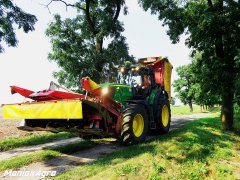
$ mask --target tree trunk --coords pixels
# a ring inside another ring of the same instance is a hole
[[[103,47],[103,38],[97,38],[96,43],[96,52],[99,53],[97,54],[102,53]]]
[[[230,75],[226,78],[221,80],[221,81],[226,82],[228,82],[223,85],[222,100],[222,107],[221,114],[222,128],[225,130],[232,130],[233,128],[233,109],[234,89],[233,91],[234,85],[234,75]],[[234,62],[234,58],[225,56],[229,54],[227,51],[227,47],[224,43],[223,38],[224,40],[224,34],[223,30],[225,26],[223,20],[219,22],[220,27],[218,27],[219,31],[216,32],[215,47],[216,56],[220,59],[218,63],[222,64],[226,64],[229,66],[225,66],[222,70],[222,71],[226,71],[225,74],[233,73]],[[221,0],[216,1],[216,6],[213,5],[212,0],[208,0],[208,4],[211,9],[216,13],[224,17],[224,10],[223,12],[224,6],[224,2],[225,1]]]
[[[231,92],[229,92],[225,95],[222,96],[222,105],[221,116],[222,126],[224,130],[232,130],[233,128],[233,121],[234,115],[233,117],[234,112],[233,107],[233,100],[234,96],[233,92],[229,91]]]
[[[94,76],[95,76],[95,80],[98,84],[99,83],[101,82],[103,77],[102,78],[103,67],[104,63],[102,57],[101,59],[101,55],[103,48],[103,38],[96,38],[96,45],[95,43],[96,53],[98,58],[95,63],[96,64],[95,68],[96,66],[96,72]]]
[[[188,104],[190,109],[190,112],[193,112],[193,109],[192,102],[188,102],[190,103]]]

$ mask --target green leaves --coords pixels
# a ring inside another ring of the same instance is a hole
[[[11,0],[3,0],[5,1],[0,1],[0,53],[4,52],[4,47],[1,45],[3,41],[4,42],[9,46],[13,46],[13,47],[17,45],[17,39],[15,35],[15,31],[13,27],[15,25],[17,25],[18,29],[23,29],[24,32],[27,33],[34,30],[34,24],[36,23],[37,19],[35,16],[27,13],[22,10],[17,6],[13,4]]]
[[[175,92],[179,93],[178,94],[178,98],[185,104],[191,104],[193,103],[195,99],[196,87],[193,73],[190,65],[185,65],[187,66],[181,66],[176,69],[177,73],[178,73],[179,79],[175,80],[173,84],[174,88],[175,88]]]
[[[105,82],[108,78],[112,81],[115,81],[117,76],[117,69],[120,64],[127,60],[133,61],[133,57],[128,54],[128,48],[125,37],[120,34],[124,31],[123,24],[117,20],[120,11],[124,6],[125,1],[121,0],[107,1],[102,0],[94,1],[82,0],[76,3],[80,12],[75,18],[62,20],[60,15],[55,15],[54,19],[45,33],[50,37],[52,44],[52,51],[49,55],[49,59],[56,62],[61,69],[59,72],[55,72],[54,76],[58,79],[59,83],[64,85],[69,88],[79,89],[80,81],[82,77],[87,76],[91,77],[97,82]]]
[[[178,67],[177,70],[177,74],[178,72],[179,79],[175,80],[173,84],[174,87],[178,97],[184,104],[194,103],[203,106],[203,105],[208,106],[213,106],[220,103],[221,98],[220,97],[221,93],[221,89],[219,89],[219,84],[214,80],[218,77],[213,75],[212,76],[213,71],[204,65],[202,66],[200,62],[202,57],[201,53],[197,53],[194,58],[192,64],[187,65]]]
[[[235,100],[239,89],[236,89],[237,79],[239,77],[238,62],[236,56],[238,56],[238,49],[240,49],[240,3],[232,0],[179,0],[139,0],[145,10],[151,10],[151,12],[158,15],[163,24],[169,27],[167,33],[174,44],[179,41],[179,36],[185,33],[189,36],[184,43],[192,50],[192,58],[198,52],[200,52],[202,56],[198,61],[194,62],[195,69],[193,73],[198,77],[198,83],[200,86],[197,101],[200,103],[209,104],[214,98],[217,104],[220,96],[221,96],[223,105],[222,110],[222,121],[225,129],[231,129],[233,118],[233,98],[235,93]]]

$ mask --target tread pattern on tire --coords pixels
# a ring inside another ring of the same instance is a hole
[[[159,111],[157,115],[158,120],[160,120],[161,119],[161,121],[160,121],[158,126],[158,130],[160,134],[165,134],[169,132],[171,118],[171,114],[170,105],[168,99],[164,99],[158,106],[158,111]],[[162,115],[162,109],[164,106],[165,104],[168,108],[169,114],[169,118],[168,125],[165,127],[163,126],[162,121],[162,117],[161,117]]]
[[[127,105],[123,112],[122,128],[121,135],[121,139],[123,144],[127,145],[132,144],[136,144],[140,142],[144,141],[147,135],[148,127],[148,120],[146,111],[143,105],[139,104],[131,104]],[[144,120],[144,127],[142,135],[140,137],[136,137],[133,132],[132,123],[133,125],[133,119],[136,114],[140,114],[143,116]]]
[[[168,133],[170,126],[171,116],[171,112],[170,105],[167,94],[164,94],[167,92],[159,91],[158,91],[155,97],[154,104],[154,117],[156,124],[156,129],[151,130],[151,133],[156,135],[159,134],[163,134]],[[161,119],[162,121],[161,115],[162,117],[162,109],[164,105],[167,105],[169,112],[169,122],[167,127],[164,127],[160,121]]]

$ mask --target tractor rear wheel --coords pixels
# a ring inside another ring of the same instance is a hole
[[[121,139],[122,143],[126,145],[131,144],[136,144],[140,142],[144,141],[147,135],[148,129],[148,119],[147,115],[146,110],[143,105],[139,104],[131,104],[127,106],[123,112],[122,128],[121,135]]]
[[[158,125],[157,129],[158,133],[163,134],[168,133],[170,126],[171,117],[170,106],[169,101],[167,99],[163,99],[165,100],[162,100],[158,106],[158,109],[156,117],[157,119]]]

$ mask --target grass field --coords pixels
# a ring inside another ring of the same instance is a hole
[[[190,112],[190,110],[188,106],[171,106],[171,111],[172,115],[185,115],[190,114],[203,113],[214,112],[212,113],[217,112],[221,111],[220,110],[220,107],[209,108],[208,110],[202,110],[200,106],[193,106],[193,112]]]
[[[213,117],[214,118],[206,118],[194,121],[188,124],[183,128],[173,131],[166,135],[159,136],[153,141],[138,145],[128,147],[89,164],[81,166],[56,177],[56,179],[105,179],[106,177],[109,179],[201,179],[205,178],[214,179],[235,179],[240,177],[240,137],[233,133],[221,131],[221,124],[218,119]]]
[[[20,147],[35,145],[51,142],[62,139],[64,139],[76,136],[76,135],[73,134],[68,132],[65,132],[61,133],[53,134],[55,133],[49,133],[42,135],[38,135],[25,137],[17,138],[12,138],[1,140],[0,141],[0,152],[3,151]]]

